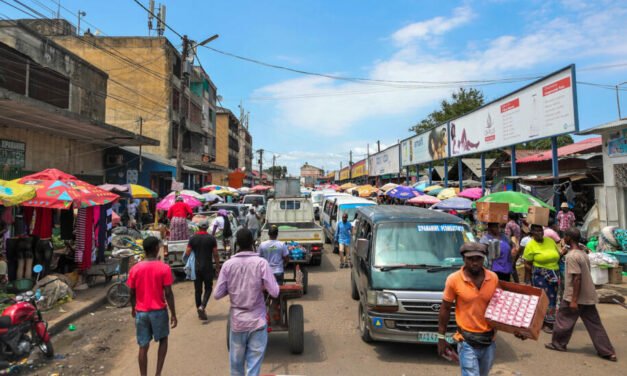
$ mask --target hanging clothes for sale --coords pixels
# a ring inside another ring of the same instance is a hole
[[[46,208],[41,208],[37,207],[35,210],[35,222],[33,227],[31,231],[31,234],[43,239],[47,239],[51,238],[52,234],[53,221],[52,214],[52,209]]]
[[[76,221],[76,247],[75,260],[82,271],[90,268],[92,263],[92,253],[94,246],[93,226],[94,220],[93,207],[79,209]]]
[[[112,208],[111,210],[112,204],[107,204],[100,207],[99,220],[98,219],[97,254],[97,262],[104,262],[105,258],[105,252],[108,246],[110,241],[111,222]]]
[[[72,208],[67,210],[61,210],[60,217],[60,236],[62,240],[72,240],[74,231],[74,212]]]

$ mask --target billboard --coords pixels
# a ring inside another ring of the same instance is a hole
[[[399,145],[397,144],[385,150],[375,154],[369,157],[369,176],[379,176],[391,174],[398,174],[400,170],[399,151]]]
[[[339,175],[339,179],[340,181],[347,180],[350,178],[350,174],[349,171],[350,171],[348,167],[341,169]]]
[[[476,153],[530,141],[578,131],[578,127],[575,101],[576,91],[574,72],[574,66],[570,66],[490,103],[468,114],[449,122],[449,130],[450,156],[453,157]]]
[[[367,170],[366,161],[365,159],[360,161],[353,164],[352,167],[352,178],[357,178],[366,175],[368,171]]]
[[[447,124],[436,127],[431,130],[405,140],[401,141],[401,166],[403,167],[443,159],[448,157],[448,147]]]

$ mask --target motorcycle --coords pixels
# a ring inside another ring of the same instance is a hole
[[[18,295],[14,299],[10,298],[4,300],[12,303],[0,316],[0,369],[7,368],[24,359],[29,357],[35,347],[39,348],[47,359],[54,357],[54,350],[51,341],[47,323],[43,318],[41,312],[36,304],[43,299],[38,289],[37,292],[27,291],[26,293]],[[39,275],[43,269],[41,265],[35,265],[33,271]]]

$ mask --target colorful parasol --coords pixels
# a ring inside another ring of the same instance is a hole
[[[137,199],[150,199],[159,197],[157,193],[147,188],[140,185],[132,184],[117,185],[115,184],[103,184],[98,186],[100,188],[104,190],[109,192],[113,192],[121,196],[127,197],[131,197]]]
[[[439,203],[440,201],[442,201],[435,197],[427,195],[420,195],[422,196],[415,197],[408,200],[407,202],[411,204],[418,205],[431,205]]]
[[[425,190],[424,192],[429,195],[436,197],[437,197],[439,193],[443,191],[446,188],[442,187],[437,187],[439,188],[432,189],[428,191]]]
[[[356,184],[350,183],[345,183],[339,187],[339,189],[345,191],[349,189],[357,187],[356,186]]]
[[[528,209],[533,206],[549,208],[549,209],[554,211],[555,209],[541,200],[533,196],[519,192],[509,191],[503,191],[490,194],[478,200],[477,202],[484,202],[505,203],[509,204],[510,211],[517,213],[521,213],[525,214],[528,213]]]
[[[468,199],[464,198],[457,197],[453,197],[442,201],[434,205],[431,209],[435,209],[447,211],[451,210],[462,211],[470,210],[472,205],[472,201]]]
[[[377,194],[380,191],[375,187],[371,185],[363,185],[355,188],[354,188],[358,193],[360,197],[370,197]]]
[[[188,196],[192,197],[202,202],[206,201],[205,200],[205,197],[199,193],[191,190],[182,190],[178,192],[179,195]],[[173,192],[168,195],[175,193]]]
[[[423,192],[425,188],[427,188],[429,185],[430,184],[426,181],[421,181],[423,182],[418,182],[413,185],[413,187],[417,190],[421,192]]]
[[[411,187],[403,186],[397,186],[397,187],[390,190],[386,192],[386,195],[393,198],[400,199],[409,199],[421,195],[418,191]]]
[[[397,187],[398,185],[399,184],[392,183],[388,183],[379,188],[381,189],[379,190],[386,192],[392,189]]]
[[[157,209],[162,210],[169,210],[171,206],[175,205],[177,194],[176,196],[176,192],[171,192],[156,205]],[[194,208],[202,205],[201,201],[192,196],[181,193],[180,195],[183,199],[183,201],[191,207],[189,208]]]
[[[257,185],[253,187],[252,186],[251,191],[253,191],[257,192],[261,191],[265,191],[273,187],[261,185]]]
[[[203,186],[200,190],[202,192],[210,192],[214,190],[222,188],[218,185],[216,185],[212,184],[212,185]]]
[[[436,197],[441,200],[445,200],[451,198],[456,197],[458,192],[459,192],[459,188],[447,188],[442,190],[438,193]]]
[[[443,188],[442,186],[438,185],[432,185],[427,187],[426,187],[423,189],[422,190],[423,192],[428,193],[432,191],[433,190]]]
[[[21,184],[11,181],[0,180],[0,204],[4,206],[13,206],[29,200],[36,196],[36,191],[34,187]]]
[[[482,189],[480,188],[467,188],[460,192],[457,196],[474,200],[480,199],[483,195]]]
[[[36,196],[30,200],[23,202],[22,206],[41,207],[55,209],[81,208],[106,204],[115,201],[119,196],[78,179],[74,176],[55,169],[47,169],[40,172],[17,179],[19,183],[34,187],[36,190]]]

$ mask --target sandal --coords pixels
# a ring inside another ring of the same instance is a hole
[[[547,343],[544,345],[547,349],[560,352],[565,352],[568,350],[564,349],[561,349],[556,346],[552,343]]]
[[[602,356],[600,357],[608,361],[617,362],[617,358],[615,354],[613,354],[609,355]]]

